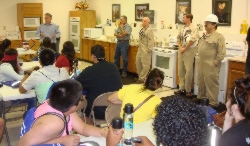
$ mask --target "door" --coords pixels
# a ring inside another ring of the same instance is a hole
[[[74,48],[77,53],[80,53],[80,36],[70,36],[70,41],[74,44]]]
[[[80,36],[80,22],[70,22],[70,35],[73,36]]]

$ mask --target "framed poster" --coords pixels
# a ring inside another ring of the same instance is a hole
[[[145,10],[149,10],[149,3],[145,4],[135,4],[135,21],[142,21],[142,19],[144,16],[144,12]]]
[[[183,14],[187,13],[191,13],[191,0],[176,0],[176,10],[175,23],[182,24],[183,24]]]
[[[117,19],[120,19],[120,15],[121,9],[120,8],[120,4],[112,4],[112,22],[116,22]]]
[[[144,17],[149,17],[150,21],[150,24],[154,24],[154,10],[144,10]]]
[[[217,25],[222,26],[231,26],[231,17],[232,11],[231,13],[232,7],[232,0],[212,0],[212,13],[215,14],[218,18],[219,24]]]

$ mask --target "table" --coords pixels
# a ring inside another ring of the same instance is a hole
[[[156,136],[154,135],[152,123],[153,123],[153,119],[152,119],[148,120],[148,121],[136,124],[134,124],[133,136],[135,137],[140,136],[144,136],[148,137],[149,140],[155,145],[156,145]],[[93,141],[97,142],[100,146],[106,146],[106,139],[102,137],[95,137],[89,136],[91,137],[80,136],[80,140],[81,142],[88,141]]]
[[[38,62],[40,61],[31,61],[29,62],[23,62],[23,65],[21,66],[24,71],[27,70],[31,69],[32,67],[37,66],[41,67],[40,63]]]
[[[24,49],[22,48],[17,48],[19,57],[21,55],[25,55],[36,54],[37,52],[31,49],[30,49],[26,51],[19,51],[20,49]]]

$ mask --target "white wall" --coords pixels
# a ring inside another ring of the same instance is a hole
[[[136,0],[132,1],[116,0],[89,0],[90,6],[92,9],[96,10],[97,15],[97,19],[101,20],[102,24],[105,24],[107,19],[111,19],[112,15],[111,10],[112,4],[121,4],[121,15],[126,15],[128,18],[128,23],[130,24],[135,22],[135,4],[148,3],[150,10],[155,10],[155,23],[152,27],[158,28],[154,32],[158,39],[162,41],[164,38],[168,38],[168,34],[177,33],[173,30],[163,30],[159,29],[160,27],[160,22],[163,20],[166,26],[172,25],[174,29],[175,19],[175,14],[176,0]],[[231,26],[218,26],[218,32],[225,34],[235,34],[236,37],[240,37],[239,41],[246,37],[239,34],[240,30],[240,25],[243,19],[247,19],[248,23],[250,22],[250,14],[250,10],[247,8],[250,8],[250,4],[249,0],[233,0],[232,5],[232,17]],[[191,3],[192,6],[191,11],[194,16],[193,23],[195,24],[202,23],[203,25],[205,19],[207,15],[212,13],[212,0],[192,0]],[[138,36],[138,32],[139,28],[133,28],[133,36]],[[137,22],[137,26],[141,25],[141,22]]]

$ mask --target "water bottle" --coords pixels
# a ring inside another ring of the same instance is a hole
[[[208,141],[210,146],[219,146],[219,140],[222,135],[222,129],[213,124],[209,123],[211,124],[208,124],[209,136],[208,134],[209,141]]]
[[[202,98],[201,101],[201,103],[200,103],[206,115],[207,119],[207,123],[211,123],[209,111],[209,99],[207,98]]]
[[[122,118],[118,117],[115,117],[112,121],[113,133],[117,135],[119,134],[121,129],[122,129],[123,123],[123,122]],[[119,143],[118,146],[121,146],[121,143]]]
[[[124,119],[123,117],[124,121],[124,142],[126,145],[130,145],[132,144],[131,139],[133,135],[133,105],[131,103],[127,103],[124,108]]]

